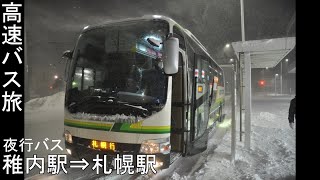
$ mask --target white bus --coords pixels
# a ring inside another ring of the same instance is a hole
[[[74,49],[66,51],[62,57],[67,58],[66,73],[66,83],[64,131],[66,149],[72,157],[82,158],[89,154],[106,154],[110,157],[120,154],[156,154],[157,168],[167,168],[177,155],[192,155],[204,151],[207,145],[208,133],[215,125],[217,121],[223,121],[224,91],[224,84],[223,71],[208,53],[206,49],[192,33],[168,17],[157,15],[150,15],[141,17],[109,22],[105,24],[85,27],[79,37]]]

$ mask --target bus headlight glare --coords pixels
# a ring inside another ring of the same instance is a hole
[[[157,161],[156,162],[156,163],[154,167],[155,168],[161,168],[159,167],[163,166],[163,162]]]
[[[164,139],[152,140],[149,140],[145,141],[141,144],[140,153],[149,154],[157,154],[155,153],[169,154],[171,150],[170,139],[168,138]]]
[[[141,144],[140,153],[148,154],[152,154],[159,153],[160,151],[159,144],[157,143],[148,142],[144,142]]]
[[[65,131],[64,135],[65,137],[65,141],[69,143],[72,143],[72,136],[70,132],[69,131]]]

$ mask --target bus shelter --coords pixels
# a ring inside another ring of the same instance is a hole
[[[244,112],[245,124],[245,139],[244,144],[247,149],[250,149],[251,139],[251,114],[252,110],[251,95],[251,68],[273,68],[279,64],[292,50],[295,46],[296,42],[295,37],[285,37],[283,38],[267,39],[259,40],[232,42],[232,46],[235,53],[237,57],[233,68],[235,72],[234,78],[239,78],[240,86],[239,90],[240,101],[239,105],[240,111],[240,141],[243,132],[242,127],[242,112]],[[233,97],[232,106],[232,145],[235,149],[235,133],[236,129],[235,118],[235,98],[236,90],[231,91],[235,93]],[[234,157],[235,150],[232,150],[232,157]],[[233,88],[237,87],[235,79]]]
[[[251,114],[252,110],[251,101],[251,68],[273,68],[279,64],[292,50],[295,47],[296,41],[295,37],[285,37],[283,38],[268,39],[258,40],[233,42],[232,46],[236,55],[238,59],[239,70],[240,88],[240,125],[242,122],[242,113],[244,110],[245,118],[245,146],[250,150],[250,146],[251,138],[250,140],[251,124]],[[240,137],[242,131],[240,128]],[[280,74],[280,82],[282,78]]]

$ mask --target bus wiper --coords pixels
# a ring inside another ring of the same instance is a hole
[[[140,111],[140,112],[143,117],[148,117],[146,116],[150,115],[150,113],[148,109],[144,108],[141,106],[132,105],[127,103],[126,104],[122,104],[128,107],[134,108],[136,110]],[[137,113],[136,116],[137,118]]]
[[[143,106],[137,106],[129,104],[124,104],[124,105],[132,107],[138,109],[145,111],[149,111],[147,109],[142,107]]]
[[[122,113],[129,114],[137,117],[138,119],[138,116],[146,117],[150,115],[151,115],[149,110],[140,106],[130,104],[127,102],[117,101],[108,105],[113,105],[113,107],[118,107],[118,109],[114,110],[113,113]],[[119,112],[120,111],[122,112]]]
[[[93,103],[103,103],[112,105],[116,98],[112,96],[107,97],[97,96],[87,96],[83,98],[80,101],[76,102],[74,102],[70,103],[68,107],[69,109],[72,108],[72,109],[77,108],[82,105],[87,105]]]
[[[120,113],[131,114],[131,113],[137,116],[139,115],[142,116],[147,117],[150,113],[147,109],[140,106],[129,104],[128,102],[118,101],[116,97],[112,96],[107,97],[93,96],[88,96],[84,98],[79,102],[74,102],[70,104],[68,108],[70,112],[77,112],[81,111],[86,112],[91,112],[96,111],[95,108],[98,108],[100,112],[102,108],[104,106],[108,107],[107,108],[103,108],[103,111],[107,111],[110,113],[115,114]]]

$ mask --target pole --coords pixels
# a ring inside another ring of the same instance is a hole
[[[282,74],[282,62],[284,61],[281,61],[281,65],[280,63],[281,67],[280,76],[280,94],[284,93],[283,92],[282,89],[283,87],[283,86],[282,82],[283,84],[282,77],[283,79]]]
[[[241,93],[240,91],[240,141],[242,141],[242,107],[243,85],[242,73],[241,66],[240,67],[240,82],[241,80],[240,87],[241,85],[240,89]],[[245,36],[244,19],[244,5],[243,0],[240,0],[241,14],[241,33],[242,41],[244,44],[245,40]],[[241,65],[240,61],[241,57],[240,59],[241,54],[239,54],[239,64]]]
[[[235,105],[236,98],[235,100],[236,88],[236,75],[235,71],[236,67],[236,65],[235,63],[233,68],[232,75],[232,83],[231,81],[232,89],[231,97],[232,99],[232,121],[231,126],[232,130],[231,139],[232,137],[231,146],[231,161],[233,164],[235,160],[236,142],[236,113],[235,109],[236,103]]]
[[[245,36],[244,21],[244,9],[243,0],[240,0],[241,10],[241,26],[242,38],[242,42],[245,42]]]
[[[241,63],[240,61],[241,57],[240,57],[241,55],[239,51],[239,61],[238,65],[239,75],[239,83],[240,87],[239,89],[240,93],[239,91],[240,96],[239,101],[240,101],[239,104],[240,112],[239,110],[240,114],[239,120],[240,122],[240,143],[242,140],[242,103],[243,99],[242,101],[243,95],[243,89],[242,74]]]
[[[275,96],[276,94],[276,73],[275,76],[275,81],[274,79],[275,85]]]
[[[250,150],[251,142],[251,112],[252,108],[251,91],[251,57],[249,52],[246,52],[244,55],[245,67],[245,91],[246,89],[245,94],[245,148],[249,150]]]
[[[245,52],[244,54],[244,58],[245,78],[245,147],[248,149],[250,149],[250,145],[251,137],[250,139],[251,131],[251,59],[250,54],[249,52]],[[242,39],[242,43],[246,42],[245,41],[245,36],[244,17],[244,5],[243,0],[240,0],[241,12],[241,25]]]
[[[238,87],[237,86],[237,76],[236,78],[237,72],[237,62],[235,59],[234,64],[235,62],[234,66],[235,80],[234,88]],[[237,106],[237,91],[235,91],[235,106]]]

